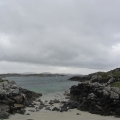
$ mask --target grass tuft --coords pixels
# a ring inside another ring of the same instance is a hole
[[[116,83],[112,83],[111,86],[112,87],[116,87],[120,88],[120,82],[114,82]]]

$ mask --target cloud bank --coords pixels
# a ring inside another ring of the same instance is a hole
[[[119,23],[120,17],[120,6],[119,8],[120,1],[118,0],[113,1],[113,0],[65,0],[17,0],[0,0],[0,65],[3,67],[0,67],[0,72],[22,72],[29,71],[40,72],[44,71],[57,72],[89,73],[95,70],[107,70],[115,68],[120,66],[120,21]]]

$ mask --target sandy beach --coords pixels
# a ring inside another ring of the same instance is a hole
[[[97,115],[86,112],[80,111],[76,109],[72,109],[67,111],[68,112],[63,112],[51,111],[43,109],[39,111],[35,112],[31,112],[27,110],[35,110],[35,108],[29,108],[31,107],[27,108],[26,109],[26,113],[30,113],[30,115],[22,115],[20,114],[10,115],[9,119],[6,120],[42,120],[40,119],[45,120],[118,120],[120,119],[113,116],[105,116]],[[55,94],[51,94],[45,95],[40,98],[42,101],[49,100],[47,101],[51,100],[58,99],[61,101],[61,100],[65,100],[65,96],[61,93],[57,93]],[[53,107],[52,105],[51,108],[60,106],[60,103],[55,103]],[[79,115],[76,114],[79,113]]]

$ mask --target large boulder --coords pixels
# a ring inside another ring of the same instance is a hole
[[[118,99],[119,99],[119,95],[115,92],[111,91],[110,98],[111,99],[115,100]]]
[[[119,116],[119,111],[118,113],[120,106],[120,89],[118,88],[116,88],[104,85],[105,84],[95,83],[90,83],[86,82],[88,83],[83,82],[85,83],[80,83],[76,86],[72,86],[70,90],[70,97],[72,101],[76,101],[80,104],[78,104],[78,109],[88,111],[92,113],[104,115],[114,115]]]
[[[0,111],[0,119],[8,119],[9,117],[9,113],[4,111]]]
[[[5,119],[9,117],[9,113],[17,113],[24,114],[25,112],[24,107],[32,105],[33,100],[37,99],[36,98],[41,96],[43,94],[33,92],[29,90],[21,88],[18,86],[17,85],[15,82],[16,81],[6,81],[2,80],[4,81],[0,82],[0,119]]]

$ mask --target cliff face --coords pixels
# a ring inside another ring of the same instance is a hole
[[[99,83],[81,83],[79,84],[77,85],[79,86],[72,86],[70,90],[70,92],[71,100],[76,101],[79,103],[78,108],[79,109],[85,111],[89,111],[91,113],[105,115],[112,115],[119,116],[120,118],[120,89],[118,88],[107,86],[103,85]]]
[[[18,86],[17,85],[14,81],[6,81],[2,80],[0,83],[0,109],[1,107],[0,112],[0,118],[3,119],[8,118],[9,116],[9,114],[18,113],[24,114],[25,110],[23,109],[27,106],[31,106],[32,105],[32,101],[36,99],[35,98],[39,97],[40,96],[42,95],[40,93],[36,93],[25,89],[21,88]]]

